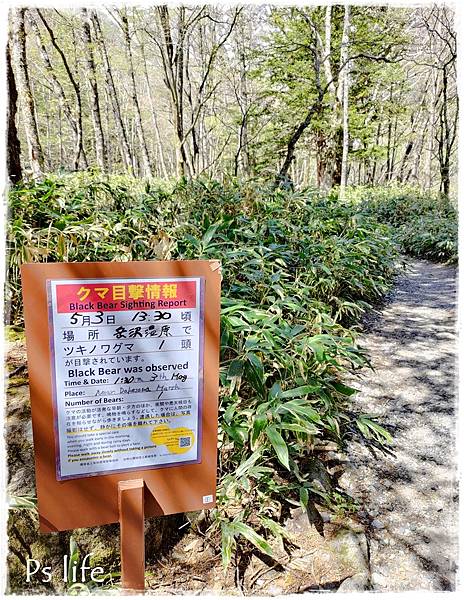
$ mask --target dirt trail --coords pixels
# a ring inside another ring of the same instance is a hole
[[[456,288],[456,269],[452,267],[415,260],[408,262],[408,272],[400,277],[381,314],[370,320],[360,342],[369,352],[375,372],[364,372],[363,379],[354,384],[361,392],[356,400],[361,410],[383,415],[383,421],[394,435],[394,456],[374,459],[364,447],[352,443],[349,453],[351,465],[343,478],[348,490],[363,501],[367,520],[371,522],[370,547],[370,588],[379,591],[434,590],[455,590],[457,550],[457,511],[458,507],[455,435],[457,391]]]

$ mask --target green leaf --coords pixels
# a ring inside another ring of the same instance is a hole
[[[239,327],[242,329],[249,329],[249,325],[243,320],[238,317],[234,316],[229,316],[228,319],[229,323],[234,327]]]
[[[255,336],[248,336],[245,342],[244,346],[245,350],[250,350],[248,349],[255,348],[259,343],[259,339]]]
[[[287,430],[297,432],[305,433],[309,435],[313,435],[319,432],[318,428],[312,425],[308,424],[288,423],[284,422],[279,425],[279,429],[283,430]]]
[[[240,377],[243,375],[244,367],[244,361],[240,359],[233,359],[230,364],[228,369],[227,376],[229,378],[236,377]]]
[[[260,434],[265,428],[268,423],[268,418],[266,414],[258,414],[254,417],[253,422],[251,440],[251,444],[252,448],[253,448]]]
[[[77,544],[71,535],[69,542],[69,550],[68,569],[68,573],[72,572],[72,568],[79,565],[79,550]]]
[[[306,329],[306,325],[295,325],[291,330],[289,334],[290,337],[293,337],[297,335]]]
[[[309,497],[309,493],[306,487],[300,487],[299,490],[300,503],[305,510],[308,505]]]
[[[200,246],[200,241],[191,235],[189,234],[184,234],[184,239],[186,239],[188,241],[198,250]]]
[[[246,461],[240,464],[240,465],[235,472],[235,477],[238,478],[247,473],[247,472],[256,462],[261,456],[261,450],[257,450],[252,453]]]
[[[282,526],[278,523],[269,518],[264,517],[261,518],[261,522],[265,528],[269,530],[274,536],[282,538],[291,539],[291,534]]]
[[[279,462],[289,470],[290,470],[289,461],[289,454],[287,445],[285,441],[281,435],[275,427],[276,426],[268,426],[265,431],[265,432],[275,451]]]
[[[225,411],[223,417],[223,421],[224,419],[225,423],[230,424],[235,413],[236,409],[236,405],[234,404],[230,404]]]
[[[245,443],[247,438],[248,430],[246,427],[237,425],[227,425],[223,422],[222,427],[223,429],[233,441],[237,442],[242,447]]]
[[[265,553],[272,557],[273,553],[272,549],[268,542],[260,535],[256,532],[249,526],[242,522],[233,522],[233,528],[234,532],[239,534],[243,536],[260,550]]]
[[[203,247],[205,248],[209,243],[212,239],[216,232],[218,228],[219,224],[214,224],[216,225],[211,225],[207,230],[203,236],[202,241]]]
[[[393,440],[393,439],[390,433],[384,428],[377,423],[371,421],[369,425],[369,426],[387,441],[387,443],[391,444]]]
[[[310,347],[314,354],[315,358],[317,362],[322,363],[324,362],[325,354],[325,348],[320,344],[319,343],[312,340],[306,340],[306,344]]]
[[[255,389],[257,393],[261,396],[264,401],[266,393],[264,378],[264,369],[261,361],[257,355],[253,353],[248,353],[247,356],[248,363],[250,368],[247,371],[248,377],[250,382]]]
[[[58,258],[61,262],[63,260],[66,252],[66,244],[65,239],[63,234],[60,234],[60,235],[57,242],[56,247]]]
[[[299,415],[304,416],[317,423],[321,422],[321,416],[315,409],[308,405],[300,402],[296,400],[291,400],[279,406],[276,413],[283,413],[288,412],[295,415]]]
[[[279,396],[284,399],[288,398],[292,398],[304,396],[310,393],[314,393],[320,389],[320,385],[306,385],[302,386],[288,390],[283,391]]]
[[[222,563],[225,569],[230,565],[232,549],[235,545],[235,541],[234,538],[233,531],[229,523],[222,523],[221,528],[222,528],[221,535],[221,551]]]
[[[282,395],[282,389],[280,383],[281,382],[275,382],[269,391],[269,400],[273,400],[281,397]]]
[[[247,358],[249,361],[258,372],[262,374],[264,373],[264,371],[262,363],[260,359],[256,354],[250,352],[247,354]]]
[[[360,391],[358,390],[350,387],[338,382],[334,382],[336,383],[332,383],[332,386],[340,393],[346,396],[350,396]]]
[[[381,444],[385,440],[389,444],[391,444],[393,440],[391,434],[384,428],[377,423],[370,417],[366,415],[360,415],[356,420],[356,424],[363,435],[368,438],[374,436]]]

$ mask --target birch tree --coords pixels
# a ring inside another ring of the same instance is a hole
[[[178,177],[190,176],[194,169],[191,158],[188,153],[184,131],[184,112],[185,108],[184,83],[184,49],[186,31],[185,8],[180,6],[177,10],[177,21],[174,41],[170,14],[167,6],[158,6],[155,10],[161,30],[160,42],[152,33],[150,36],[158,46],[161,55],[164,73],[164,82],[169,92],[176,145],[176,169]]]
[[[50,83],[54,93],[59,101],[60,106],[73,132],[75,143],[75,148],[79,149],[80,139],[78,124],[75,118],[69,101],[62,85],[56,74],[55,69],[52,65],[51,59],[43,39],[43,37],[35,17],[33,10],[29,10],[27,14],[28,21],[35,36],[37,45],[46,69]],[[79,159],[78,152],[74,156],[74,161],[73,166],[76,171],[78,169]]]
[[[431,10],[425,22],[427,30],[437,43],[435,51],[432,56],[433,67],[438,73],[438,92],[436,96],[436,104],[438,108],[438,120],[435,137],[438,143],[438,157],[440,173],[440,190],[444,195],[448,196],[450,192],[450,179],[451,159],[457,138],[458,118],[458,101],[456,85],[456,67],[457,49],[456,34],[454,30],[452,17],[449,8],[434,6]]]
[[[75,121],[77,130],[76,133],[76,142],[74,162],[74,167],[77,171],[81,159],[84,168],[88,168],[88,165],[83,143],[83,120],[82,115],[83,111],[82,104],[81,90],[78,77],[73,74],[68,60],[66,54],[58,43],[55,35],[44,14],[40,9],[35,9],[48,34],[51,42],[60,57],[66,73],[75,94],[76,105],[75,108],[76,117]]]
[[[130,27],[126,9],[121,9],[116,12],[119,16],[119,23],[123,33],[126,54],[129,72],[129,85],[130,93],[135,113],[136,132],[139,144],[141,154],[142,172],[143,176],[148,177],[152,177],[152,171],[145,134],[144,129],[136,83],[133,57],[132,42],[132,33]]]
[[[148,70],[147,60],[144,41],[139,39],[139,44],[142,60],[143,70],[150,107],[151,116],[156,139],[156,147],[157,145],[159,163],[161,168],[161,174],[166,178],[168,177],[168,173],[161,138],[156,111],[154,95],[150,81]]]
[[[36,178],[42,177],[44,161],[42,147],[39,138],[38,129],[35,114],[34,102],[30,84],[26,51],[25,13],[27,9],[21,8],[14,8],[11,12],[12,31],[10,51],[17,89],[20,102],[24,128],[27,142],[30,165],[33,173]]]
[[[105,41],[103,36],[99,18],[95,10],[90,10],[90,17],[93,25],[96,43],[99,48],[101,56],[107,89],[113,111],[113,116],[117,131],[117,135],[121,156],[125,169],[129,171],[132,170],[133,160],[130,148],[125,124],[122,117],[120,103],[114,80],[113,74]]]
[[[82,28],[82,35],[87,76],[87,80],[89,85],[90,99],[90,107],[95,139],[96,163],[103,172],[106,170],[106,151],[104,138],[101,119],[100,105],[93,48],[93,43],[91,34],[90,19],[88,12],[86,8],[81,8]]]
[[[22,170],[20,158],[20,153],[21,149],[16,124],[16,118],[18,94],[15,79],[11,62],[11,57],[9,44],[7,44],[6,49],[7,90],[8,97],[7,110],[7,147],[6,151],[7,167],[7,173],[9,180],[12,184],[18,183],[22,178]]]
[[[341,98],[338,99],[342,103],[343,109],[343,145],[341,169],[341,176],[339,196],[343,200],[347,183],[348,161],[349,137],[349,72],[349,41],[350,19],[350,6],[347,4],[345,8],[343,32],[341,48],[340,61],[342,66],[341,87]]]

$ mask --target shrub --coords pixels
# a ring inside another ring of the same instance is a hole
[[[393,226],[394,238],[404,252],[411,255],[448,263],[456,263],[458,259],[458,219],[457,208],[454,202],[443,195],[431,193],[424,193],[414,188],[402,187],[390,188],[359,188],[350,191],[350,201],[359,206],[362,211],[375,217],[381,222],[387,223]]]
[[[220,258],[224,269],[221,327],[220,410],[218,507],[211,512],[211,534],[221,532],[224,565],[228,563],[239,538],[271,554],[268,537],[286,535],[278,521],[292,503],[302,504],[314,513],[317,503],[334,508],[348,501],[333,485],[320,459],[319,448],[329,441],[342,447],[349,437],[362,436],[378,446],[389,441],[389,433],[368,416],[353,414],[349,398],[357,391],[343,384],[343,376],[368,364],[368,358],[356,342],[352,327],[366,308],[381,298],[392,280],[397,256],[390,229],[354,203],[341,204],[334,198],[325,198],[316,193],[296,193],[232,181],[223,185],[214,181],[180,182],[170,187],[125,178],[78,175],[50,178],[40,184],[22,184],[11,191],[9,233],[9,293],[14,320],[22,320],[18,270],[23,261],[74,261]]]

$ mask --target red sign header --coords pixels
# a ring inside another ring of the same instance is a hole
[[[58,313],[75,312],[115,311],[134,310],[149,310],[167,308],[196,308],[196,281],[175,281],[145,281],[141,280],[136,282],[110,282],[103,280],[97,283],[73,284],[65,284],[56,286]]]

